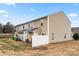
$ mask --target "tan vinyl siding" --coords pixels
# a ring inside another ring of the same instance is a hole
[[[19,27],[19,30],[23,30],[23,25]]]
[[[32,39],[32,35],[35,33],[38,34],[38,35],[42,35],[42,33],[45,34],[47,34],[47,18],[45,18],[40,20],[44,20],[43,21],[43,25],[45,26],[41,27],[41,21],[39,20],[34,22],[29,23],[31,27],[32,26],[34,28],[39,28],[37,29],[36,29],[32,32],[35,32],[33,34],[28,34],[28,38],[31,43]]]
[[[47,35],[48,33],[47,32],[48,28],[47,30],[48,24],[47,19],[46,17],[43,21],[43,26],[41,26],[42,32],[42,33]]]
[[[28,33],[27,38],[28,40],[29,38],[29,42],[32,42],[32,34]]]
[[[64,14],[65,13],[62,12],[52,15],[49,16],[49,38],[50,40],[48,41],[53,42],[58,42],[62,41],[71,40],[71,26],[69,20]],[[67,38],[65,40],[64,35],[66,33]],[[53,37],[54,35],[54,39],[52,39]]]
[[[41,35],[42,33],[47,34],[47,18],[45,18],[34,22],[34,27],[37,28],[39,28],[35,30],[35,33],[37,33]],[[43,26],[41,26],[41,23],[43,23]],[[41,22],[41,20],[42,20],[42,21]]]
[[[62,12],[57,13],[52,15],[49,15],[49,16],[38,19],[24,24],[20,25],[16,27],[16,32],[24,30],[25,29],[29,29],[30,30],[36,28],[36,29],[32,31],[34,33],[30,34],[28,31],[27,38],[27,40],[28,38],[31,43],[32,39],[32,35],[35,33],[39,35],[45,34],[43,35],[49,35],[49,41],[50,43],[55,42],[59,42],[64,41],[71,40],[71,24],[69,20],[66,15]],[[40,24],[43,23],[42,25]],[[24,29],[23,28],[24,25]],[[48,22],[49,22],[49,23],[48,24]],[[29,24],[30,24],[30,25],[29,26]]]
[[[24,29],[28,29],[28,24],[25,24],[24,27]]]
[[[20,26],[19,26],[17,27],[16,28],[17,33],[20,29]]]

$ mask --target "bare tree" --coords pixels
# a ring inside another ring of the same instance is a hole
[[[3,26],[0,22],[0,33],[3,33]]]
[[[6,26],[5,24],[3,28],[3,33],[12,33],[12,31],[14,27],[9,21],[7,24],[6,22]]]

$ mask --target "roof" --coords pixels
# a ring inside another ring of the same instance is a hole
[[[40,20],[47,17],[48,16],[43,16],[45,17],[38,18],[34,20],[27,22],[26,22],[22,24],[17,25],[16,27],[19,26],[30,23],[36,21]]]
[[[40,20],[47,17],[47,16],[43,16],[45,17],[41,17],[31,21],[27,22],[26,22],[22,24],[17,25],[16,27],[23,25],[36,21]],[[65,13],[62,11],[58,12],[57,12],[53,14],[49,14],[48,16],[57,14],[60,13]]]

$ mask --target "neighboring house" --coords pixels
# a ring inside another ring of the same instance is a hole
[[[79,34],[79,27],[73,27],[71,28],[72,34],[77,33]]]
[[[72,40],[71,37],[71,24],[68,18],[64,13],[65,12],[59,12],[54,14],[53,14],[43,17],[33,20],[29,22],[24,23],[16,26],[15,29],[15,33],[18,34],[25,34],[25,40],[24,38],[25,42],[28,38],[31,43],[32,41],[32,36],[35,35],[48,35],[49,43],[55,42],[59,42],[63,41]]]

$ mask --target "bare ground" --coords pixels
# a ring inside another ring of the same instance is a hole
[[[0,39],[0,55],[6,56],[4,55],[13,56],[28,56],[26,55],[31,56],[79,56],[79,41],[73,41],[75,40],[65,42],[55,43],[49,44],[42,46],[34,48],[31,47],[31,44],[27,44],[23,42],[17,41],[12,40],[8,38],[4,38],[6,39]]]

